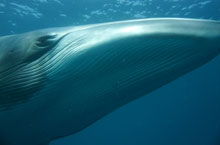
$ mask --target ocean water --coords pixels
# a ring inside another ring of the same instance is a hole
[[[220,145],[220,57],[217,57],[209,63],[171,83],[141,98],[122,107],[85,129],[76,134],[51,142],[51,145]],[[220,21],[220,0],[0,0],[0,36],[25,32],[38,29],[53,27],[88,24],[106,22],[121,20],[145,18],[164,17],[183,17],[192,18],[211,19]]]

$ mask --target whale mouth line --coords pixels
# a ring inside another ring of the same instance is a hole
[[[189,19],[176,19],[153,19],[124,21],[75,27],[45,29],[7,37],[0,37],[0,68],[0,136],[0,143],[6,143],[3,145],[30,145],[49,144],[50,140],[69,135],[81,130],[118,108],[136,99],[146,95],[159,88],[173,81],[203,65],[219,55],[220,29],[220,23],[212,21]],[[15,55],[8,55],[9,50],[18,50],[11,53]]]

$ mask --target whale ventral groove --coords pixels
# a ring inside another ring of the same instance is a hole
[[[35,63],[34,61],[38,59],[43,56],[49,51],[53,49],[58,42],[62,39],[62,37],[58,38],[56,34],[49,34],[38,36],[34,39],[32,35],[27,37],[27,34],[20,34],[16,36],[14,35],[10,36],[6,39],[0,39],[0,45],[7,48],[8,50],[7,54],[4,58],[0,58],[1,62],[0,63],[4,63],[0,69],[0,76],[4,76],[0,78],[0,110],[7,110],[13,108],[13,106],[19,103],[24,103],[29,100],[32,95],[38,91],[44,86],[47,79],[45,74],[41,67],[37,66],[41,64],[35,65],[30,65],[29,70],[25,66],[31,63]],[[31,75],[22,75],[29,71],[32,71]],[[35,41],[30,41],[31,38]],[[9,45],[6,46],[7,42]]]
[[[33,31],[21,34],[0,37],[0,145],[47,145],[51,140],[61,137],[68,136],[81,130],[118,108],[163,86],[193,70],[198,68],[218,56],[220,52],[220,23],[215,21],[194,19],[176,18],[154,18],[113,22],[72,27],[54,28]]]

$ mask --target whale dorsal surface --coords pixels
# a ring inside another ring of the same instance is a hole
[[[47,145],[51,140],[73,134],[81,130],[112,111],[129,102],[145,95],[195,69],[206,63],[217,56],[220,52],[220,23],[216,21],[192,19],[174,18],[158,18],[154,19],[147,19],[123,21],[74,27],[55,28],[36,31],[20,34],[0,37],[0,145]]]

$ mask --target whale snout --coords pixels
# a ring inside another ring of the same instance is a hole
[[[194,19],[174,18],[158,18],[154,19],[147,19],[123,21],[74,27],[54,28],[36,31],[10,36],[0,37],[0,142],[3,141],[11,145],[31,145],[48,144],[49,141],[58,137],[70,135],[79,131],[116,109],[140,97],[144,96],[208,62],[220,53],[220,23],[215,21]]]

